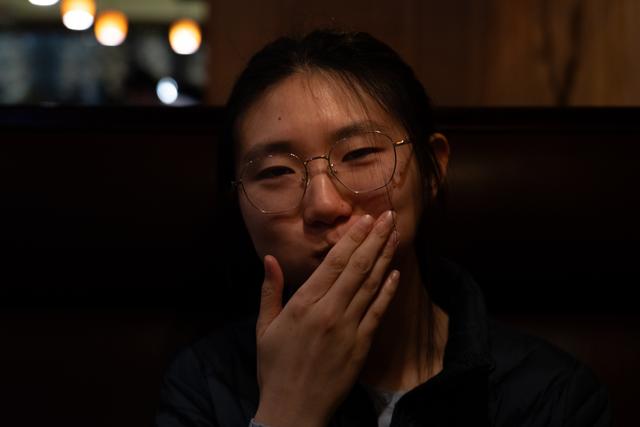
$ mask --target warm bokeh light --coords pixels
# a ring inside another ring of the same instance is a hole
[[[95,0],[62,0],[60,8],[64,25],[69,29],[80,31],[88,29],[93,23],[96,9]]]
[[[99,43],[105,46],[117,46],[123,43],[127,35],[128,27],[128,23],[126,15],[119,11],[104,11],[99,14],[96,20],[94,29],[96,37]]]
[[[175,22],[171,25],[169,32],[169,39],[172,49],[177,53],[183,55],[192,54],[198,50],[202,39],[200,27],[196,21],[189,19],[183,19]]]
[[[29,0],[30,3],[37,6],[50,6],[55,4],[58,3],[59,0]]]
[[[165,104],[172,104],[177,100],[178,96],[178,87],[177,83],[174,79],[169,77],[165,77],[160,80],[157,85],[156,90],[157,95],[161,102]]]

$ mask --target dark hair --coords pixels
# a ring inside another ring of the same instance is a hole
[[[238,128],[244,114],[269,88],[296,73],[308,71],[321,71],[338,78],[356,94],[360,88],[404,127],[413,145],[423,181],[425,209],[425,216],[435,203],[431,196],[431,187],[439,188],[438,197],[442,197],[441,184],[441,173],[429,140],[435,130],[430,99],[412,70],[393,49],[366,33],[360,32],[353,33],[330,30],[318,30],[300,38],[282,37],[269,44],[253,56],[235,83],[226,106],[226,118],[223,143],[220,147],[219,179],[223,186],[235,178],[234,150]],[[420,256],[425,256],[426,241],[423,217],[416,240],[416,247]],[[237,199],[229,202],[233,208],[224,222],[240,221]],[[243,229],[244,236],[233,241],[241,246],[250,243],[244,227],[236,222]],[[230,265],[233,270],[239,267]]]
[[[387,45],[363,32],[350,33],[327,30],[318,30],[298,39],[287,37],[279,38],[254,55],[235,83],[226,106],[225,145],[232,150],[236,137],[237,125],[246,111],[272,86],[297,72],[318,70],[327,72],[340,78],[351,88],[360,87],[407,130],[409,139],[413,141],[425,189],[442,182],[441,175],[428,139],[435,132],[430,99],[410,67]],[[233,177],[235,172],[233,164],[226,163],[226,177]],[[425,191],[425,202],[431,203],[430,191]]]

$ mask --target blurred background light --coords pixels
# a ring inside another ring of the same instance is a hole
[[[59,0],[29,0],[30,3],[37,6],[50,6],[55,4],[59,2]]]
[[[126,38],[128,29],[128,23],[126,15],[119,11],[104,11],[99,14],[96,20],[94,29],[96,37],[99,43],[105,46],[117,46],[123,43]]]
[[[81,31],[90,28],[93,23],[96,9],[95,0],[62,0],[61,9],[62,19],[65,27],[72,30]]]
[[[156,90],[157,95],[161,102],[165,104],[173,104],[178,98],[178,86],[176,81],[172,78],[168,77],[163,77],[165,78],[160,79],[157,85]]]
[[[169,31],[169,38],[170,44],[174,52],[183,55],[187,55],[195,53],[198,49],[201,43],[202,37],[200,28],[197,22],[191,19],[181,19],[172,24]]]
[[[170,107],[204,103],[208,74],[206,60],[204,24],[209,16],[210,0],[56,0],[0,0],[0,105],[163,105],[156,91],[159,80],[164,77],[171,77],[180,84],[178,96]],[[197,23],[201,31],[200,47],[192,55],[178,55],[172,48],[168,37],[170,26],[179,19],[189,19]],[[82,25],[74,24],[74,13],[64,19],[70,27],[87,30],[71,32],[63,22],[64,14],[75,10],[87,22]],[[125,17],[113,19],[112,11],[119,11]],[[50,7],[40,6],[47,2],[56,3]],[[119,47],[109,49],[105,45]]]

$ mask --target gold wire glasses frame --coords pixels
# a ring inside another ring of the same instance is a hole
[[[307,164],[314,160],[322,159],[326,160],[329,166],[329,174],[335,178],[343,187],[355,194],[362,194],[378,190],[387,186],[395,173],[397,162],[396,148],[403,145],[410,143],[410,140],[404,139],[397,141],[393,141],[392,138],[380,131],[376,130],[364,132],[345,138],[339,140],[334,143],[327,154],[313,157],[303,160],[295,154],[286,152],[286,156],[303,166],[304,170],[304,176],[302,180],[304,184],[302,192],[299,197],[298,201],[292,206],[288,208],[280,210],[270,210],[259,207],[249,195],[244,183],[244,178],[245,172],[251,168],[254,163],[261,161],[263,157],[251,160],[244,165],[240,174],[240,179],[231,183],[234,188],[242,187],[242,191],[249,202],[256,209],[265,214],[277,214],[287,212],[297,208],[303,199],[309,182],[309,174]],[[355,190],[351,188],[340,179],[331,160],[331,156],[335,148],[339,146],[341,142],[357,136],[363,136],[368,134],[378,135],[385,138],[393,148],[393,166],[390,174],[383,184],[366,190]]]

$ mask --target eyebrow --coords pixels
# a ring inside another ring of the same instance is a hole
[[[243,155],[241,159],[241,163],[245,163],[255,159],[262,156],[275,153],[291,153],[293,150],[293,145],[292,141],[286,140],[280,140],[276,141],[270,141],[258,143],[254,145]]]
[[[332,134],[332,140],[335,141],[346,138],[359,133],[377,130],[382,131],[386,130],[386,127],[374,121],[370,120],[365,120],[363,121],[356,122],[341,128],[336,131]]]
[[[248,150],[244,154],[241,159],[241,163],[245,163],[265,155],[276,153],[290,153],[294,152],[294,143],[290,140],[275,140],[256,143]],[[383,131],[387,128],[372,120],[364,120],[347,125],[338,129],[331,134],[331,140],[335,141],[349,137],[359,133],[370,131],[379,130]]]

